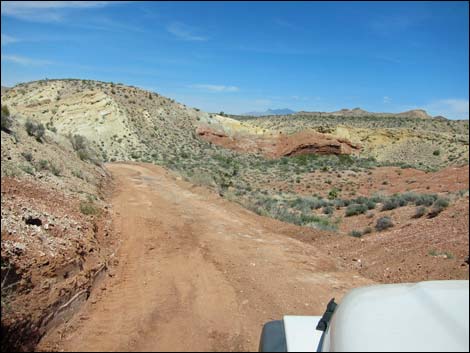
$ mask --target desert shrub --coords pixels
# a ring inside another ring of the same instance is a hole
[[[369,199],[373,202],[378,203],[383,203],[386,199],[386,197],[382,195],[376,193]]]
[[[51,171],[53,175],[58,176],[60,176],[61,172],[60,168],[59,168],[53,164],[51,162],[50,165],[50,171]]]
[[[437,195],[433,194],[425,194],[417,196],[417,197],[415,201],[415,205],[418,206],[430,206],[436,201],[437,197]]]
[[[433,205],[433,207],[432,208],[428,214],[428,218],[433,218],[437,216],[439,214],[446,208],[448,207],[449,203],[450,202],[446,199],[442,198],[438,198]]]
[[[85,137],[77,134],[73,135],[70,135],[69,138],[75,151],[77,151],[82,150],[87,148],[87,142]]]
[[[80,159],[85,161],[88,160],[89,160],[90,156],[87,150],[80,150],[76,152],[78,153],[77,154]]]
[[[440,150],[434,150],[433,153],[434,156],[439,156],[440,154]]]
[[[442,208],[443,209],[449,206],[449,200],[444,198],[438,198],[435,202],[433,206],[438,208]]]
[[[46,124],[46,128],[51,131],[55,133],[57,133],[57,129],[53,124],[52,122],[47,122]]]
[[[6,105],[2,105],[1,107],[1,111],[2,115],[8,116],[8,117],[10,116],[10,112],[8,107]]]
[[[74,135],[69,134],[69,139],[71,143],[79,158],[84,161],[89,161],[97,165],[101,163],[98,158],[92,150],[89,145],[88,140],[84,136],[76,134]]]
[[[84,176],[82,171],[80,170],[78,170],[74,171],[76,170],[72,171],[72,175],[80,179],[84,179]]]
[[[28,119],[25,125],[26,130],[29,136],[34,136],[38,142],[41,142],[43,137],[45,133],[45,128],[43,124],[34,122]]]
[[[408,203],[415,203],[419,196],[419,195],[412,192],[407,192],[402,194],[401,193],[401,198],[405,200]]]
[[[396,198],[391,198],[389,199],[384,201],[383,205],[381,210],[383,211],[396,209],[396,208],[400,206],[399,200]]]
[[[337,198],[338,196],[338,189],[334,188],[330,190],[328,194],[328,199],[333,200]]]
[[[21,165],[20,168],[22,170],[26,173],[31,175],[35,175],[34,170],[34,168],[30,165]]]
[[[372,233],[372,228],[370,227],[366,227],[363,232],[363,235]]]
[[[367,200],[365,204],[365,205],[369,211],[370,210],[375,209],[376,205],[376,203],[375,202],[371,200]]]
[[[12,121],[8,107],[6,105],[2,105],[1,110],[1,130],[9,133],[13,123]]]
[[[390,217],[385,216],[378,219],[375,226],[376,230],[380,231],[393,227],[393,223]]]
[[[327,206],[323,207],[323,213],[329,215],[333,214],[334,210],[335,209],[331,206]]]
[[[416,208],[415,213],[412,217],[413,218],[419,218],[423,216],[427,211],[426,207],[422,206],[420,206]]]
[[[21,153],[22,155],[25,159],[26,160],[29,162],[31,162],[33,158],[31,152],[23,152]]]
[[[355,237],[360,237],[364,234],[361,231],[357,230],[352,230],[349,234],[350,236]]]
[[[80,204],[80,210],[83,214],[88,215],[95,215],[99,213],[99,208],[96,207],[93,203],[94,202],[86,201],[82,201]]]
[[[358,204],[352,204],[347,207],[345,214],[346,217],[354,216],[355,215],[364,214],[368,209],[366,205]]]
[[[41,170],[49,170],[49,161],[45,160],[40,160],[38,163],[38,169]]]

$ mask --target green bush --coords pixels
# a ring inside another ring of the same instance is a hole
[[[82,171],[80,170],[75,170],[77,171],[72,171],[72,175],[75,177],[79,178],[80,179],[84,179],[84,176]]]
[[[396,208],[400,206],[399,200],[396,198],[390,198],[384,202],[381,210],[383,211],[396,209]]]
[[[21,165],[20,168],[22,170],[28,174],[33,175],[35,175],[34,168],[29,165]]]
[[[1,114],[9,117],[10,116],[10,112],[8,107],[6,105],[2,105],[1,108]]]
[[[354,230],[350,232],[349,235],[353,237],[360,237],[364,234],[362,232],[357,230]]]
[[[2,105],[1,110],[1,130],[6,132],[10,132],[13,122],[10,116],[10,113],[8,108],[6,105]]]
[[[328,199],[333,200],[337,198],[338,196],[338,189],[334,188],[330,190],[328,194]]]
[[[55,133],[57,133],[57,128],[54,126],[52,122],[48,122],[47,124],[46,122],[46,128],[51,131]]]
[[[323,213],[329,215],[333,214],[334,210],[335,209],[331,206],[327,206],[323,207]]]
[[[79,158],[84,161],[89,161],[99,166],[100,162],[98,158],[95,154],[90,147],[87,139],[83,136],[77,134],[73,135],[69,134],[71,135],[68,136],[75,151],[76,151]]]
[[[26,130],[29,136],[34,136],[38,142],[41,142],[43,137],[45,133],[45,128],[43,124],[34,122],[28,119],[25,125]]]
[[[49,161],[45,160],[40,160],[39,163],[39,170],[49,170]]]
[[[83,214],[88,215],[95,215],[99,213],[99,208],[96,207],[92,202],[82,201],[80,204],[80,210]]]
[[[423,216],[427,211],[426,207],[422,206],[420,206],[416,208],[415,213],[412,218],[419,218]]]
[[[424,194],[416,197],[415,204],[417,206],[431,206],[437,199],[437,195],[433,194]]]
[[[431,210],[428,214],[428,218],[433,218],[437,216],[439,214],[446,208],[449,206],[449,202],[447,199],[439,198],[438,198],[433,205],[432,209]]]
[[[33,158],[32,154],[30,153],[32,152],[24,152],[20,154],[22,154],[22,155],[25,159],[26,160],[29,162],[31,162]]]
[[[347,207],[345,214],[346,217],[354,216],[355,215],[364,214],[368,209],[366,205],[358,204],[352,204]]]
[[[385,216],[378,219],[375,226],[376,230],[381,231],[389,228],[394,226],[392,225],[394,225],[390,217]]]

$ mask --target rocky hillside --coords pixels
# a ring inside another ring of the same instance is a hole
[[[108,206],[105,200],[102,186],[110,183],[109,175],[99,161],[92,159],[93,152],[83,139],[78,151],[72,140],[60,134],[51,126],[46,127],[35,120],[29,120],[17,114],[13,115],[2,105],[1,158],[1,232],[2,330],[2,349],[32,350],[40,337],[50,328],[72,313],[78,304],[84,300],[96,281],[103,273],[113,247],[109,232],[111,225],[107,219]]]
[[[430,118],[425,111],[417,110],[396,114],[367,112],[359,108],[329,113],[310,113],[302,112],[291,115],[246,118],[234,116],[229,117],[206,113],[183,105],[154,93],[120,84],[81,80],[50,80],[21,84],[6,91],[3,97],[3,104],[7,104],[13,115],[18,114],[26,118],[31,118],[53,127],[62,135],[78,134],[86,137],[99,153],[99,157],[104,161],[125,160],[141,160],[167,162],[178,158],[182,155],[192,155],[196,158],[207,145],[196,136],[196,129],[201,128],[208,132],[221,132],[230,139],[235,140],[240,137],[250,145],[258,146],[259,137],[268,138],[282,134],[287,135],[306,130],[311,130],[361,147],[360,155],[366,158],[373,158],[382,163],[401,164],[423,169],[438,169],[448,166],[468,163],[468,121],[455,121]],[[262,149],[255,147],[244,152],[263,153]]]
[[[174,149],[173,141],[181,141],[182,148],[189,140],[184,134],[191,136],[197,117],[207,117],[208,114],[196,111],[157,94],[118,84],[79,80],[50,80],[29,83],[16,86],[5,94],[3,104],[7,105],[13,115],[17,114],[27,118],[32,118],[55,127],[61,135],[76,134],[84,136],[98,149],[103,160],[125,160],[153,154],[155,144],[160,146],[159,151]]]
[[[235,119],[240,119],[245,125],[274,134],[291,134],[310,129],[322,133],[326,133],[338,138],[346,139],[351,142],[362,146],[361,153],[362,157],[371,157],[382,163],[400,164],[422,169],[438,169],[452,165],[468,164],[469,158],[469,125],[468,120],[456,121],[429,117],[424,111],[414,111],[397,114],[368,113],[361,110],[348,110],[334,113],[309,113],[303,112],[287,116],[254,117],[250,119],[246,117],[230,116]]]
[[[337,114],[301,113],[291,115],[247,118],[206,113],[151,92],[120,84],[81,80],[46,80],[18,85],[2,92],[2,130],[1,134],[2,192],[2,336],[8,347],[30,349],[46,330],[67,315],[85,298],[111,258],[115,243],[106,215],[111,211],[105,201],[104,192],[112,185],[103,163],[117,161],[137,161],[157,164],[173,170],[194,184],[209,187],[227,199],[238,203],[258,214],[317,230],[332,237],[346,238],[329,247],[327,238],[302,240],[316,241],[331,250],[340,249],[345,258],[357,255],[357,241],[373,246],[367,249],[370,264],[382,257],[380,239],[391,233],[398,240],[401,234],[412,234],[416,249],[430,260],[408,277],[396,272],[385,280],[440,278],[444,275],[436,268],[445,268],[451,278],[468,278],[468,269],[462,264],[468,248],[468,157],[469,122],[430,118],[418,111],[390,116],[371,116],[359,110],[341,111]],[[393,258],[406,261],[410,255],[406,248],[394,248]],[[363,268],[374,279],[383,280],[373,264]],[[435,224],[447,224],[433,230],[431,242],[426,232]],[[32,341],[18,342],[18,332]],[[447,239],[451,229],[454,241],[451,247]],[[446,266],[438,265],[442,258]]]

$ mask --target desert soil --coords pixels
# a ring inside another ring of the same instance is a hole
[[[95,289],[81,311],[74,318],[43,338],[37,349],[67,351],[222,351],[257,350],[262,324],[268,320],[281,319],[284,314],[321,315],[332,296],[338,300],[351,288],[374,283],[353,270],[346,269],[315,246],[293,238],[301,233],[308,238],[310,230],[256,215],[236,204],[228,202],[212,192],[192,185],[162,168],[145,164],[117,163],[107,165],[115,180],[115,190],[112,198],[113,222],[122,242],[109,277]]]

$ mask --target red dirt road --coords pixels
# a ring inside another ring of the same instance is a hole
[[[109,164],[108,168],[115,178],[116,189],[112,200],[114,223],[121,240],[121,246],[116,256],[117,260],[110,277],[94,290],[82,310],[70,321],[44,338],[38,348],[71,351],[238,351],[257,350],[262,324],[268,320],[279,319],[285,314],[321,315],[332,296],[340,299],[350,288],[373,283],[355,273],[339,270],[335,261],[311,245],[292,238],[296,232],[307,232],[305,229],[259,216],[221,198],[213,193],[180,180],[162,168],[143,164]]]

